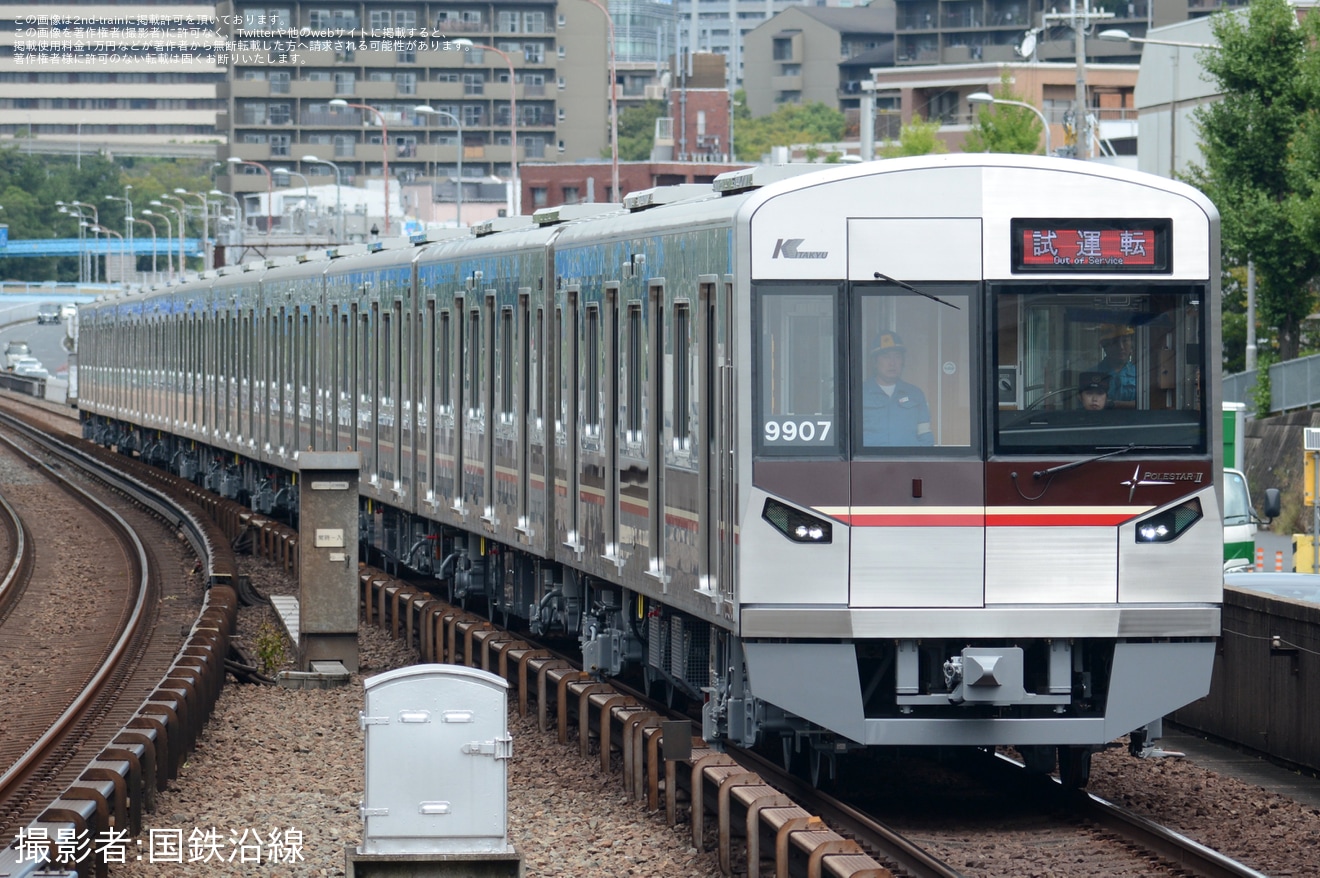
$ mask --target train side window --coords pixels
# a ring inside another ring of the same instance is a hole
[[[465,399],[470,416],[475,418],[481,410],[481,403],[478,391],[482,386],[485,377],[481,373],[481,311],[477,308],[470,308],[469,313],[469,329],[467,343],[468,364],[466,377],[467,385]]]
[[[584,356],[582,365],[585,383],[583,407],[583,421],[584,427],[589,435],[598,435],[600,426],[601,399],[600,394],[600,375],[601,363],[600,340],[600,319],[599,306],[593,303],[587,306],[585,315],[584,338]]]
[[[501,309],[500,329],[501,381],[500,411],[510,423],[514,412],[514,355],[513,310],[511,306],[506,306]]]
[[[690,388],[690,364],[689,359],[691,355],[690,332],[690,309],[688,303],[679,303],[675,305],[673,327],[673,439],[676,450],[681,450],[690,446],[691,414],[689,410]]]
[[[835,285],[761,284],[754,295],[756,329],[754,336],[755,433],[758,453],[769,456],[836,456],[842,448],[839,412],[839,290]]]
[[[641,352],[641,302],[632,302],[628,304],[627,316],[626,355],[627,359],[626,390],[625,404],[626,412],[625,428],[627,442],[639,442],[642,426],[642,417],[641,404],[644,369],[640,360]]]
[[[439,315],[440,326],[438,336],[437,401],[438,410],[452,414],[452,332],[450,324],[450,311],[444,308]]]
[[[535,315],[535,327],[527,341],[527,350],[526,367],[528,371],[528,392],[527,409],[530,421],[534,423],[540,418],[542,411],[542,394],[541,383],[543,372],[542,359],[545,317],[544,308],[537,307]]]

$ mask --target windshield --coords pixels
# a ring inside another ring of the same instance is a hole
[[[1251,520],[1251,507],[1245,477],[1237,471],[1227,470],[1224,474],[1224,522],[1226,526],[1233,525],[1249,524]]]
[[[1201,382],[1203,317],[1199,303],[1205,290],[1200,286],[1114,283],[1102,285],[1049,284],[996,287],[993,291],[995,326],[993,350],[997,401],[994,450],[1000,453],[1086,453],[1134,444],[1177,452],[1205,453],[1206,443]]]

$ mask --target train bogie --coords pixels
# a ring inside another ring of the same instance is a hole
[[[1179,184],[1077,162],[996,156],[947,156],[822,169],[762,169],[725,176],[711,189],[654,190],[619,206],[585,205],[506,220],[446,240],[234,270],[85,310],[83,398],[91,433],[278,512],[303,449],[354,450],[362,455],[362,544],[388,564],[439,580],[455,600],[477,599],[537,633],[576,635],[588,666],[603,675],[639,669],[653,686],[705,700],[707,736],[746,743],[776,737],[821,754],[889,744],[1064,746],[1069,757],[1151,722],[1205,690],[1219,619],[1219,519],[1216,399],[1218,268],[1217,217],[1204,199]]]

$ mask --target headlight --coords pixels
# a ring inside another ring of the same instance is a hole
[[[832,542],[832,528],[829,522],[793,508],[772,499],[767,499],[764,506],[762,518],[792,541],[802,543],[818,543],[827,544]]]
[[[1164,510],[1136,524],[1136,543],[1163,543],[1173,541],[1203,516],[1199,500],[1191,499],[1177,506]]]

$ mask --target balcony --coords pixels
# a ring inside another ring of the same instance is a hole
[[[803,88],[803,76],[799,75],[791,76],[773,76],[771,82],[771,90],[774,92],[800,92]]]
[[[464,99],[464,87],[463,83],[445,82],[417,82],[417,103],[435,104],[440,103],[456,103]]]
[[[329,81],[298,81],[290,84],[290,96],[295,98],[328,100],[336,97],[335,84]]]
[[[355,94],[356,102],[365,102],[373,100],[393,100],[398,96],[396,84],[392,81],[367,81],[359,80],[356,85]]]
[[[257,80],[237,79],[227,83],[231,97],[236,98],[266,97],[270,95],[270,83],[264,79]]]

